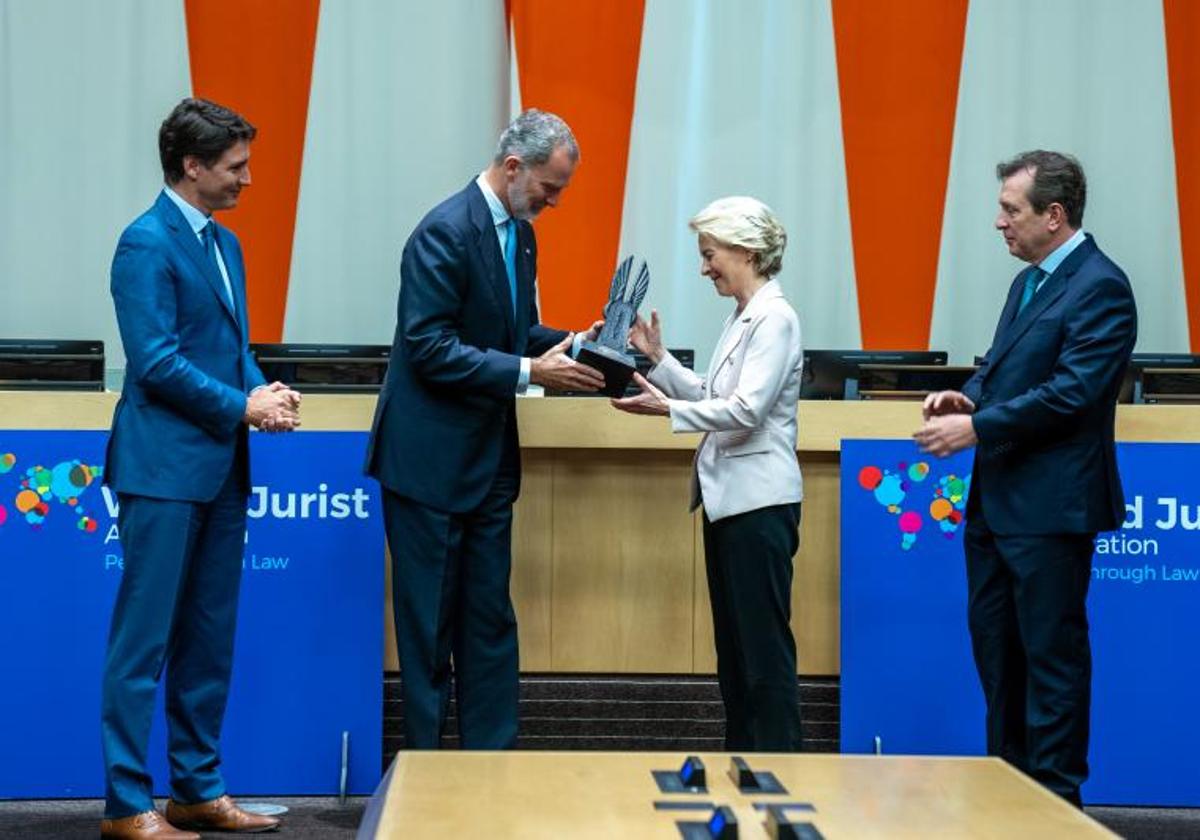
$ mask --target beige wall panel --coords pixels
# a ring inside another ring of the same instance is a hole
[[[805,496],[802,508],[799,550],[795,559],[792,598],[792,626],[797,646],[799,674],[808,675],[836,675],[840,670],[840,481],[838,456],[831,453],[805,453],[801,459]]]
[[[691,457],[690,452],[607,452],[559,450],[554,479],[553,668],[557,671],[659,672],[684,673],[691,672],[694,569],[694,527],[686,506]]]
[[[554,452],[527,449],[522,455],[522,473],[521,494],[514,508],[513,554],[510,590],[518,621],[520,660],[520,669],[527,672],[550,671],[552,666],[551,652],[553,555]]]
[[[698,511],[694,518],[694,535],[695,545],[694,560],[695,594],[693,616],[693,672],[699,674],[716,674],[716,660],[714,634],[708,588],[704,553],[702,517]]]

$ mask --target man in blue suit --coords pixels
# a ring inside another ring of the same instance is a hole
[[[106,768],[106,810],[100,833],[110,838],[197,838],[181,828],[260,832],[278,827],[278,819],[244,812],[226,794],[220,770],[219,742],[230,678],[249,486],[248,426],[282,432],[299,426],[299,395],[278,382],[268,385],[249,351],[243,257],[237,236],[211,219],[215,211],[233,208],[250,180],[249,146],[256,129],[236,113],[205,100],[185,99],[168,115],[159,132],[160,156],[166,184],[152,207],[123,231],[112,265],[111,289],[127,364],[124,389],[115,409],[104,477],[119,496],[119,532],[125,568],[114,606],[102,687],[102,742]],[[171,792],[165,819],[154,808],[146,755],[157,686],[164,669]]]
[[[500,749],[514,746],[517,736],[518,654],[516,620],[510,597],[512,506],[519,492],[520,466],[515,399],[530,383],[562,389],[595,391],[604,384],[601,374],[567,356],[573,336],[539,324],[535,283],[537,248],[531,220],[544,208],[556,206],[579,161],[578,144],[566,123],[554,115],[532,109],[518,116],[502,134],[492,164],[462,190],[430,211],[409,237],[402,255],[397,325],[386,380],[377,404],[365,469],[382,484],[386,533],[391,554],[395,628],[402,676],[407,744],[410,748],[439,748],[446,715],[453,666],[461,743],[465,749]]]
[[[1113,439],[1117,394],[1136,339],[1137,314],[1127,275],[1081,229],[1086,197],[1085,175],[1074,157],[1035,150],[998,165],[1000,211],[995,222],[1013,255],[1029,264],[1013,281],[989,352],[963,390],[930,394],[924,405],[925,425],[914,437],[925,450],[939,456],[976,446],[964,539],[968,584],[968,615],[974,654],[987,706],[988,754],[1000,756],[1077,806],[1088,769],[1091,660],[1086,603],[1095,533],[1118,528],[1126,516]]]

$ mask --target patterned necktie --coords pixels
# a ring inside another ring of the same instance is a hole
[[[1047,276],[1046,272],[1037,266],[1033,266],[1026,275],[1021,298],[1017,312],[1018,316],[1020,315],[1029,303],[1042,280]]]
[[[233,309],[232,290],[227,279],[221,271],[217,255],[215,240],[215,223],[211,220],[200,230],[206,255],[212,266],[223,279],[229,305]]]
[[[507,233],[504,252],[504,258],[509,287],[511,303],[515,316],[516,308],[517,289],[516,276],[517,226],[516,219],[510,216],[506,223]]]

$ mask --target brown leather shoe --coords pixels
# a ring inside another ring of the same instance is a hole
[[[154,809],[140,814],[118,819],[104,819],[101,824],[101,837],[113,840],[200,840],[200,835],[187,831],[180,831]]]
[[[280,820],[275,817],[249,813],[238,807],[229,795],[224,795],[214,800],[190,805],[183,805],[172,800],[168,801],[166,809],[167,820],[176,825],[202,831],[216,831],[254,833],[273,831],[279,828]]]

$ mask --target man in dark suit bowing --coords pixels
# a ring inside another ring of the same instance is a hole
[[[519,491],[520,465],[515,399],[530,383],[562,389],[595,391],[604,384],[600,373],[571,359],[572,335],[539,324],[535,284],[537,248],[531,221],[543,208],[556,206],[580,159],[577,143],[567,124],[553,114],[528,109],[503,131],[491,165],[463,189],[430,211],[408,239],[402,255],[397,325],[386,380],[377,404],[365,470],[382,483],[386,532],[391,555],[396,637],[402,677],[407,745],[411,748],[438,748],[445,721],[453,666],[461,745],[473,749],[512,748],[517,736],[518,656],[516,621],[510,597],[512,505]]]
[[[968,583],[968,615],[974,654],[987,706],[988,753],[1001,756],[1051,790],[1078,805],[1088,768],[1091,661],[1086,603],[1095,533],[1118,528],[1125,518],[1124,501],[1115,455],[1114,422],[1117,394],[1136,339],[1137,314],[1127,275],[1081,230],[1087,184],[1080,164],[1069,155],[1033,150],[999,165],[1000,209],[995,223],[1013,255],[1030,264],[1013,281],[991,346],[976,373],[961,390],[931,394],[924,403],[925,426],[914,437],[925,450],[941,457],[970,446],[976,446],[964,540]]]
[[[101,835],[112,838],[199,838],[190,830],[259,831],[275,829],[279,819],[244,812],[225,794],[219,743],[231,673],[249,486],[248,426],[283,432],[298,427],[300,395],[278,382],[268,385],[249,351],[244,262],[237,236],[211,218],[214,212],[234,207],[250,180],[249,159],[255,128],[231,110],[204,100],[184,99],[159,128],[159,150],[166,183],[152,207],[124,229],[111,268],[111,289],[127,364],[123,391],[114,413],[104,479],[119,495],[118,525],[125,567],[114,607],[103,678],[101,731],[106,773],[106,806]],[[164,819],[154,808],[146,755],[157,686],[164,670],[171,794]]]

